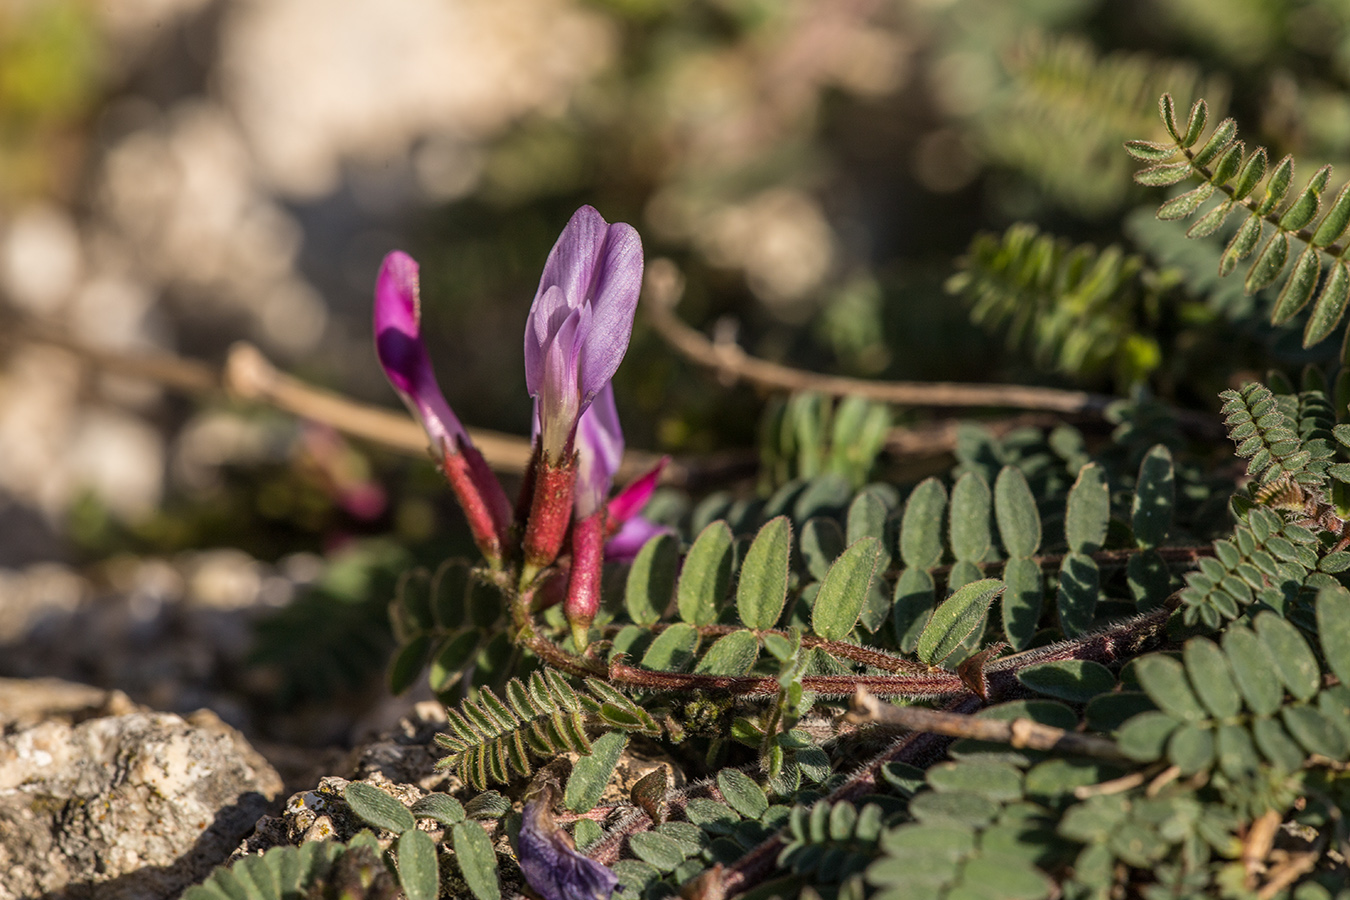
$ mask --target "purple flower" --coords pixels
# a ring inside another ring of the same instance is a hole
[[[468,436],[446,401],[436,381],[429,357],[420,336],[419,265],[403,251],[393,251],[385,257],[377,279],[374,309],[374,326],[377,355],[389,381],[422,424],[439,454],[458,453],[458,442]]]
[[[396,250],[385,257],[377,279],[374,308],[374,329],[377,355],[388,379],[410,410],[417,416],[431,441],[432,447],[464,512],[478,547],[495,567],[503,559],[511,521],[511,508],[503,489],[447,403],[439,387],[420,333],[420,295],[417,263],[405,253]]]
[[[625,444],[611,385],[607,382],[580,418],[576,438],[577,462],[577,481],[574,498],[576,518],[588,517],[605,505],[615,475],[622,461]]]
[[[612,870],[576,851],[570,837],[556,824],[546,802],[536,799],[526,802],[517,844],[519,865],[529,885],[545,900],[608,900],[618,886],[618,879]]]
[[[608,224],[593,207],[583,206],[574,214],[550,253],[526,323],[524,346],[527,387],[537,402],[538,423],[544,454],[557,464],[570,453],[579,419],[612,378],[627,349],[642,279],[643,264],[641,240],[634,228],[622,223]]]
[[[630,562],[635,559],[645,544],[653,538],[665,534],[673,533],[670,528],[652,522],[641,516],[634,516],[621,524],[617,530],[604,545],[604,556],[606,560],[621,562]]]

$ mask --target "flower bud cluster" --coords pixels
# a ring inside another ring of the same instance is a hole
[[[660,529],[637,515],[654,490],[663,462],[612,498],[608,496],[625,449],[610,382],[628,348],[642,278],[643,264],[641,240],[631,225],[607,223],[595,209],[585,205],[574,214],[550,253],[526,323],[524,349],[527,387],[534,401],[534,449],[518,503],[514,506],[441,393],[420,333],[421,314],[417,263],[400,251],[391,252],[383,262],[375,287],[374,326],[377,355],[391,384],[424,427],[433,452],[461,506],[480,551],[495,570],[516,570],[523,596],[566,571],[567,588],[563,604],[578,650],[587,646],[589,628],[599,608],[603,560],[632,555]]]

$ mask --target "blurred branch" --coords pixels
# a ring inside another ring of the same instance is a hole
[[[765,388],[792,392],[811,391],[834,396],[858,396],[881,402],[907,406],[1010,408],[1101,418],[1109,405],[1119,398],[1095,393],[1015,385],[939,382],[878,381],[808,372],[750,356],[732,340],[712,340],[679,319],[674,312],[683,290],[683,278],[670,260],[654,260],[648,267],[646,283],[648,316],[657,333],[675,350],[693,362],[715,371],[725,382],[747,381]],[[1222,434],[1217,418],[1187,410],[1174,410],[1179,425],[1199,434]],[[906,434],[893,435],[893,442],[903,444]],[[903,449],[912,452],[918,449],[911,441]]]
[[[745,380],[766,388],[790,391],[812,391],[835,396],[858,396],[882,402],[908,406],[995,407],[1053,411],[1064,413],[1100,413],[1117,398],[1093,393],[1012,385],[940,382],[877,381],[807,372],[751,356],[732,341],[713,341],[680,320],[673,312],[683,289],[682,278],[671,262],[658,259],[649,266],[647,282],[648,296],[647,311],[655,329],[668,344],[691,361],[711,369],[730,382]]]
[[[38,343],[65,349],[93,366],[104,371],[148,380],[193,396],[225,395],[282,410],[305,419],[324,424],[350,435],[420,458],[428,458],[428,443],[422,428],[407,415],[353,400],[302,381],[277,369],[255,345],[238,341],[230,348],[224,368],[162,352],[131,352],[93,346],[48,323],[0,309],[0,340],[13,344]],[[466,429],[493,469],[515,475],[523,472],[530,458],[530,442],[525,438],[479,428]],[[655,454],[638,451],[626,452],[620,478],[647,470],[660,458]],[[685,485],[693,478],[707,478],[708,472],[696,471],[678,461],[666,466],[662,482]],[[715,461],[711,467],[713,471],[728,464]]]

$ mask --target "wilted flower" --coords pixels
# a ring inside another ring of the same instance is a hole
[[[546,800],[534,799],[526,802],[518,842],[518,862],[527,882],[544,900],[609,900],[618,885],[618,878],[612,870],[576,851],[572,839],[555,822]]]
[[[421,423],[463,509],[480,550],[494,564],[501,561],[510,524],[510,505],[501,487],[445,399],[439,387],[420,333],[420,295],[417,263],[405,253],[396,250],[387,255],[379,272],[375,291],[374,326],[377,355],[389,381]]]

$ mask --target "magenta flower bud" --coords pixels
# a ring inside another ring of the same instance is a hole
[[[417,263],[405,253],[396,250],[387,255],[380,269],[375,291],[374,326],[377,355],[388,380],[421,423],[463,509],[476,542],[482,552],[494,565],[502,560],[511,519],[510,505],[505,493],[444,398],[420,335],[420,293]]]
[[[528,884],[544,900],[609,900],[618,886],[618,878],[612,870],[576,851],[572,839],[558,826],[545,802],[539,799],[532,799],[525,802],[517,843],[520,868]]]
[[[588,643],[589,628],[599,610],[601,599],[605,541],[607,534],[606,512],[603,507],[589,517],[575,519],[571,534],[571,563],[564,609],[578,652],[584,650]]]
[[[641,285],[643,266],[641,239],[632,227],[622,223],[608,224],[593,207],[583,206],[574,214],[550,252],[526,324],[524,347],[527,388],[537,402],[538,427],[544,454],[556,464],[571,451],[579,419],[612,378],[627,349]]]

